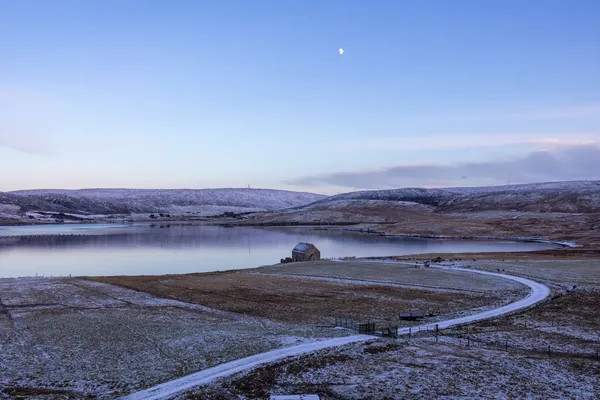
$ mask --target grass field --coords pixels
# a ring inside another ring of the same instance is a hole
[[[91,396],[109,398],[238,358],[317,338],[345,335],[347,331],[294,324],[281,324],[237,314],[227,313],[157,298],[150,295],[107,285],[71,279],[0,279],[0,396],[24,396],[79,399]]]
[[[414,268],[414,263],[430,256],[402,257],[402,263],[358,260],[284,264],[248,270],[186,275],[106,277],[82,279],[0,279],[0,398],[79,399],[88,397],[111,398],[245,356],[315,339],[345,335],[353,332],[326,326],[337,316],[350,317],[357,321],[396,322],[398,312],[416,308],[442,319],[500,305],[525,295],[527,289],[506,279],[432,268]],[[403,398],[459,397],[475,393],[478,398],[497,398],[513,392],[516,397],[546,398],[551,397],[598,398],[599,365],[588,359],[558,357],[551,360],[510,349],[503,351],[483,345],[466,348],[457,334],[489,341],[507,341],[512,345],[591,353],[600,346],[598,310],[600,306],[598,262],[590,257],[579,260],[521,253],[503,261],[505,255],[449,255],[446,264],[526,276],[551,285],[554,298],[531,309],[487,321],[443,331],[439,344],[431,337],[402,338],[348,346],[265,366],[249,373],[231,377],[183,395],[181,399],[259,398],[267,393],[318,392],[325,399],[395,398],[400,392]]]
[[[427,268],[414,268],[413,264],[355,261],[351,261],[338,262],[326,261],[284,264],[259,268],[255,271],[267,274],[305,275],[343,278],[402,284],[409,286],[443,288],[451,290],[489,293],[522,289],[521,284],[501,278],[478,275],[466,275],[462,272]]]
[[[509,346],[522,348],[586,354],[594,355],[600,348],[600,322],[598,316],[598,309],[600,309],[600,291],[594,290],[575,290],[565,295],[540,305],[525,313],[511,315],[488,321],[483,321],[466,326],[449,329],[445,333],[450,335],[458,334],[487,342],[505,343]]]
[[[381,339],[365,344],[354,344],[339,348],[320,351],[316,354],[275,363],[253,371],[224,379],[209,386],[179,396],[178,400],[256,399],[267,398],[270,394],[319,393],[321,400],[410,399],[523,399],[597,399],[599,394],[600,364],[590,360],[550,359],[543,357],[525,357],[520,354],[461,345],[443,340],[436,344],[431,338],[416,339],[394,341]]]
[[[269,365],[251,372],[237,375],[182,395],[178,399],[258,398],[270,394],[301,393],[318,393],[323,400],[336,399],[397,398],[417,399],[440,398],[562,398],[595,399],[600,395],[600,366],[593,356],[600,348],[600,320],[597,315],[600,304],[598,262],[591,258],[576,260],[568,257],[557,259],[522,253],[510,260],[502,260],[503,256],[452,255],[443,265],[467,266],[495,272],[504,269],[505,273],[525,276],[548,283],[553,289],[553,297],[532,308],[490,320],[444,330],[437,343],[432,333],[423,331],[411,339],[404,337],[398,340],[380,339],[368,344],[355,344]],[[461,284],[446,277],[426,274],[436,270],[418,269],[405,264],[374,263],[357,261],[348,263],[302,263],[259,268],[261,275],[270,274],[287,276],[297,274],[306,279],[310,274],[341,279],[376,279],[399,283]],[[491,281],[478,283],[495,293],[506,289]],[[404,263],[412,257],[402,257]],[[465,256],[474,256],[467,261]]]
[[[92,278],[96,281],[114,284],[168,298],[206,306],[222,310],[284,322],[321,323],[333,324],[336,316],[350,317],[356,320],[377,321],[397,320],[397,313],[414,309],[434,314],[439,318],[482,307],[503,304],[522,294],[523,287],[510,281],[495,278],[487,279],[451,271],[425,270],[407,266],[355,261],[342,263],[328,262],[302,263],[231,272],[164,276],[129,276]],[[427,286],[437,286],[449,289],[439,290],[428,290]],[[379,277],[377,285],[364,279]],[[288,275],[293,272],[301,272],[302,276]],[[333,279],[339,276],[350,278],[345,280]],[[311,277],[327,278],[316,280]]]

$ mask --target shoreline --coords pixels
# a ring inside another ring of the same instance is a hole
[[[497,236],[487,236],[465,235],[457,236],[425,234],[389,234],[384,231],[379,231],[368,228],[366,229],[362,228],[358,230],[348,229],[330,229],[324,228],[321,230],[337,230],[360,233],[371,234],[386,237],[399,237],[421,239],[455,240],[471,240],[475,241],[479,240],[484,241],[501,241],[520,242],[539,243],[559,245],[563,248],[581,248],[583,245],[568,241],[554,241],[543,237],[511,236],[507,237]]]
[[[35,226],[56,226],[98,225],[102,224],[111,225],[122,225],[170,223],[179,224],[183,223],[194,224],[202,223],[219,226],[226,228],[240,227],[277,228],[289,228],[300,227],[314,230],[339,231],[390,237],[420,239],[428,239],[452,241],[496,241],[551,244],[561,246],[557,249],[548,249],[555,250],[577,248],[582,248],[586,246],[570,241],[559,241],[541,237],[517,236],[491,236],[463,235],[457,236],[413,233],[409,234],[400,233],[392,234],[370,228],[344,228],[345,226],[360,225],[362,223],[337,223],[331,224],[299,223],[268,223],[250,224],[238,223],[230,221],[226,222],[220,221],[214,219],[192,220],[172,219],[168,220],[154,220],[126,221],[80,221],[65,223],[26,223],[10,225],[0,224],[0,228]],[[0,240],[12,239],[22,237],[51,236],[61,236],[62,234],[49,233],[45,234],[18,235],[6,236],[0,235]],[[69,236],[78,236],[83,234],[68,233]]]
[[[384,231],[375,230],[371,228],[358,228],[356,229],[346,228],[342,226],[359,225],[363,223],[347,223],[325,224],[301,224],[303,223],[293,224],[286,223],[278,224],[242,224],[220,223],[213,224],[228,227],[259,227],[263,228],[276,227],[300,227],[309,228],[314,230],[335,231],[340,231],[374,235],[386,237],[398,237],[420,239],[429,239],[467,241],[498,241],[517,242],[540,243],[563,246],[559,249],[572,248],[582,248],[584,246],[575,242],[567,241],[558,241],[549,239],[542,237],[516,236],[510,236],[506,237],[498,236],[487,236],[465,235],[457,236],[425,234],[390,234]],[[381,223],[377,225],[394,224],[392,223]]]

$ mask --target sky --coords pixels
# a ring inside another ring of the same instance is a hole
[[[600,179],[600,2],[593,0],[385,1],[177,0],[0,0],[0,191],[40,188],[87,188],[92,187],[177,188],[257,187],[307,191],[328,194],[365,189],[494,185],[563,180]]]

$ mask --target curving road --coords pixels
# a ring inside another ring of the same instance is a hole
[[[280,360],[287,357],[309,353],[323,349],[340,346],[351,343],[370,340],[375,337],[367,335],[354,335],[350,336],[307,343],[290,347],[278,349],[226,363],[174,380],[126,396],[122,400],[150,400],[167,399],[177,394],[190,389],[207,384],[219,378],[229,376],[239,372],[252,369],[261,365]],[[550,289],[544,285],[526,278],[484,271],[460,268],[434,267],[462,271],[468,273],[474,273],[504,278],[518,282],[529,287],[531,291],[525,298],[498,308],[463,317],[413,327],[413,329],[435,328],[436,323],[440,329],[492,318],[531,306],[547,298],[550,294]],[[408,327],[398,330],[398,334],[408,334]]]

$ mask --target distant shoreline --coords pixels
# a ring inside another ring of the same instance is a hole
[[[225,228],[240,227],[269,228],[273,227],[278,228],[290,228],[299,227],[317,230],[336,231],[342,231],[362,234],[375,235],[385,237],[398,237],[402,238],[467,241],[495,241],[518,242],[541,243],[562,246],[556,250],[571,248],[581,248],[582,246],[576,243],[567,241],[555,241],[541,237],[527,237],[511,236],[507,237],[495,236],[487,236],[465,235],[458,236],[423,234],[390,234],[384,231],[380,231],[369,228],[358,228],[354,229],[342,227],[355,226],[360,226],[361,223],[352,222],[340,223],[306,223],[292,222],[270,223],[241,223],[236,220],[224,221],[213,218],[196,219],[192,220],[178,219],[173,219],[140,220],[128,221],[76,221],[65,223],[27,223],[27,221],[19,222],[12,224],[0,224],[0,228],[5,227],[36,226],[82,225],[107,224],[122,224],[149,223],[164,224],[168,223],[179,224],[185,223],[190,224],[202,223],[220,226]],[[0,239],[5,239],[19,237],[30,237],[39,235],[6,236],[0,235]],[[46,234],[42,236],[57,236],[61,234]]]

